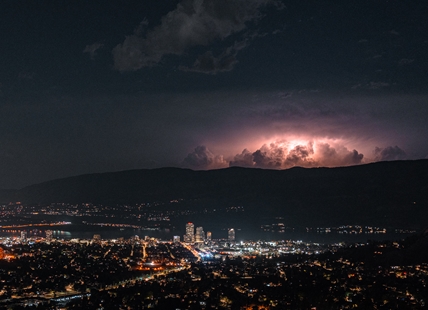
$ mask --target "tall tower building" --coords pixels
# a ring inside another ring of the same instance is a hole
[[[27,231],[21,231],[21,241],[25,241],[23,242],[27,241]]]
[[[186,225],[186,234],[184,236],[184,242],[191,243],[195,241],[195,235],[194,224],[190,222],[189,221]]]
[[[47,230],[45,231],[46,235],[46,240],[50,241],[51,240],[52,240],[53,235],[53,231],[51,230]]]
[[[203,227],[197,227],[196,230],[196,238],[195,238],[197,243],[203,243],[205,239],[205,235],[203,229]]]
[[[232,228],[228,230],[228,240],[231,241],[235,241],[235,230]]]
[[[207,233],[206,239],[209,241],[213,240],[212,239],[212,234],[209,230]]]

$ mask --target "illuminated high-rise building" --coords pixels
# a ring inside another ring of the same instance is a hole
[[[140,237],[137,235],[135,235],[131,237],[130,240],[131,243],[138,244],[140,243]]]
[[[205,233],[204,235],[203,227],[198,227],[196,228],[196,232],[195,241],[198,243],[203,243],[205,238]]]
[[[191,243],[193,243],[195,240],[195,235],[194,224],[190,222],[189,221],[186,225],[186,234],[184,236],[184,242]]]
[[[21,231],[21,241],[26,241],[27,239],[27,231]]]
[[[53,235],[53,231],[51,230],[46,230],[45,232],[46,236],[46,240],[50,240],[48,241],[52,240]]]
[[[211,241],[212,239],[212,234],[209,230],[207,233],[206,239],[208,240],[206,241]]]
[[[180,241],[180,236],[173,236],[173,242],[175,243],[179,243]]]
[[[231,241],[235,241],[235,230],[232,228],[228,230],[228,240]]]

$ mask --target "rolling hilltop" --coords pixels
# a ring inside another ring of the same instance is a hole
[[[428,217],[428,160],[381,162],[357,166],[334,168],[294,168],[286,170],[269,170],[233,167],[226,169],[203,171],[175,168],[146,169],[107,173],[84,175],[50,181],[26,187],[16,191],[0,192],[1,197],[4,202],[15,200],[30,203],[66,202],[70,203],[87,202],[107,204],[115,204],[166,201],[179,198],[190,202],[195,207],[223,205],[245,205],[246,212],[242,216],[283,216],[295,222],[335,224],[339,222],[380,224],[424,226]],[[187,207],[185,202],[176,207]]]

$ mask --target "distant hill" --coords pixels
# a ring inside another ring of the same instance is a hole
[[[17,201],[17,197],[16,196],[17,192],[16,190],[6,189],[8,190],[2,189],[0,189],[0,203],[3,203],[11,201]]]
[[[293,168],[285,170],[269,170],[233,167],[219,170],[199,171],[176,168],[147,169],[85,175],[55,180],[29,186],[14,192],[1,193],[3,201],[11,200],[34,203],[66,202],[70,203],[87,202],[109,204],[115,204],[166,201],[179,198],[194,201],[198,207],[221,205],[244,205],[248,216],[284,216],[292,222],[299,223],[375,223],[395,225],[399,224],[423,226],[428,218],[428,160],[381,162],[364,165],[335,168]]]
[[[338,257],[343,257],[357,263],[360,262],[364,262],[366,267],[373,268],[378,268],[378,266],[404,266],[415,265],[428,262],[428,232],[426,231],[418,234],[414,234],[400,241],[400,247],[394,246],[393,241],[383,242],[385,241],[371,241],[362,247],[355,247],[353,246],[341,249],[337,252],[333,254],[331,252],[323,254],[323,259]],[[381,252],[383,255],[375,254],[375,251],[377,253]]]

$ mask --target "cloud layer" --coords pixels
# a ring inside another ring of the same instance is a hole
[[[196,72],[210,74],[215,74],[219,72],[224,72],[231,71],[235,65],[238,61],[236,57],[240,50],[246,47],[246,41],[240,42],[235,42],[235,44],[229,47],[218,56],[216,57],[214,56],[212,51],[208,51],[198,57],[198,58],[191,67],[180,66],[180,70],[187,71]]]
[[[88,53],[90,56],[93,60],[96,55],[98,50],[104,47],[104,44],[97,42],[90,45],[86,45],[85,50],[84,48],[83,53]]]
[[[362,163],[364,155],[355,150],[350,151],[345,146],[338,146],[334,147],[327,143],[320,142],[316,143],[310,142],[306,144],[300,144],[293,146],[285,141],[280,141],[268,144],[264,144],[261,148],[252,153],[245,148],[242,153],[234,156],[233,160],[230,161],[230,166],[237,166],[280,169],[284,169],[296,166],[306,167],[325,166],[329,167],[334,166],[343,166],[354,165]]]
[[[406,159],[406,152],[397,146],[388,146],[390,147],[382,148],[376,147],[374,151],[376,161],[382,161],[401,160]]]
[[[375,161],[406,159],[406,154],[402,149],[397,146],[391,146],[384,148],[376,147],[374,151],[375,158],[365,160],[364,155],[355,149],[351,150],[344,146],[339,144],[334,145],[324,142],[309,142],[305,144],[292,145],[292,143],[285,141],[278,141],[267,144],[265,144],[254,152],[245,149],[240,153],[235,155],[229,160],[225,160],[222,155],[214,155],[205,145],[197,146],[194,151],[188,154],[182,163],[187,167],[195,169],[213,169],[224,168],[230,166],[271,169],[287,169],[295,166],[306,167],[332,167],[358,165],[364,163]]]
[[[281,9],[280,2],[275,0],[184,0],[177,5],[176,9],[170,12],[162,18],[161,24],[148,31],[143,37],[140,30],[127,37],[123,43],[116,46],[113,51],[115,69],[122,71],[131,71],[157,64],[167,55],[181,55],[190,48],[197,46],[207,46],[216,40],[222,40],[245,29],[247,22],[254,21],[262,17],[261,8],[271,3]],[[221,71],[228,71],[235,62],[234,58],[240,47],[232,46],[224,51],[221,55],[216,58],[208,51],[199,57],[189,71],[207,72],[210,67],[214,72]]]
[[[196,169],[208,169],[223,168],[227,166],[227,162],[224,160],[222,155],[214,155],[205,145],[197,146],[193,152],[189,153],[183,161],[184,166]]]

